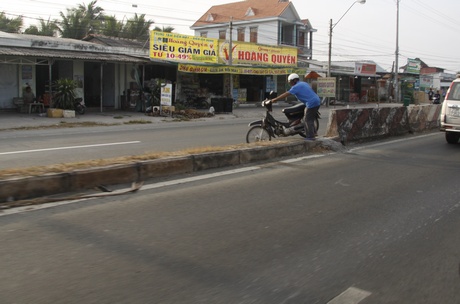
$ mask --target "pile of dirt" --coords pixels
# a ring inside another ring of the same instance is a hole
[[[180,110],[171,112],[167,110],[165,110],[160,113],[160,111],[154,111],[146,114],[149,116],[162,117],[160,116],[167,117],[172,117],[178,119],[185,119],[187,120],[192,119],[196,119],[200,118],[211,117],[215,114],[207,112],[201,111],[200,111],[193,109],[187,109],[183,110]]]

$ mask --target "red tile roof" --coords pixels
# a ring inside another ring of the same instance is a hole
[[[285,0],[246,0],[243,1],[213,6],[197,21],[193,25],[192,27],[202,26],[217,23],[228,23],[232,17],[234,21],[243,20],[250,20],[267,18],[272,17],[277,17],[281,15],[292,2]],[[254,15],[245,16],[250,8],[254,13]],[[208,20],[208,16],[212,15],[212,20]]]

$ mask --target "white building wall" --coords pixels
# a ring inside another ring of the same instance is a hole
[[[233,23],[232,38],[233,41],[237,41],[237,34],[239,28],[245,28],[245,42],[250,42],[250,27],[258,27],[258,44],[278,45],[278,21],[270,21],[268,22],[241,23]],[[207,34],[207,38],[215,39],[219,39],[219,32],[225,30],[226,32],[227,41],[230,37],[230,31],[229,25],[224,26],[209,28],[201,30],[195,30],[194,36],[201,36],[201,33],[206,32]]]
[[[13,98],[22,96],[22,88],[18,84],[21,76],[19,75],[18,66],[10,64],[0,64],[0,109],[8,109],[14,107],[13,102]]]
[[[73,61],[73,80],[77,82],[77,87],[75,91],[76,93],[76,98],[84,98],[84,61]]]

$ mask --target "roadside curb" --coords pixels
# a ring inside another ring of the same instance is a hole
[[[54,195],[90,189],[102,185],[112,185],[128,183],[135,181],[144,181],[155,178],[198,172],[206,170],[247,164],[255,162],[261,162],[289,156],[305,154],[315,147],[322,145],[320,140],[310,142],[298,141],[266,146],[249,147],[238,150],[215,152],[176,157],[157,159],[126,164],[117,164],[108,166],[77,170],[71,172],[51,174],[39,176],[7,179],[0,182],[0,202],[8,202]]]

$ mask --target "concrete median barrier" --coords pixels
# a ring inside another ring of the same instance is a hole
[[[328,124],[325,136],[335,138],[345,142],[358,141],[401,135],[414,132],[420,132],[435,128],[439,126],[439,121],[440,105],[428,105],[418,106],[407,107],[387,107],[369,108],[339,109],[331,110]]]
[[[48,174],[43,176],[35,176],[0,180],[0,202],[8,202],[35,198],[67,193],[95,188],[100,185],[106,186],[129,183],[163,177],[184,174],[206,170],[248,164],[254,162],[270,161],[282,157],[300,155],[309,151],[314,147],[321,145],[321,141],[307,142],[301,140],[291,142],[277,143],[266,146],[255,146],[236,150],[205,153],[179,157],[175,157],[124,164],[118,164],[102,167],[75,170],[67,173]]]

